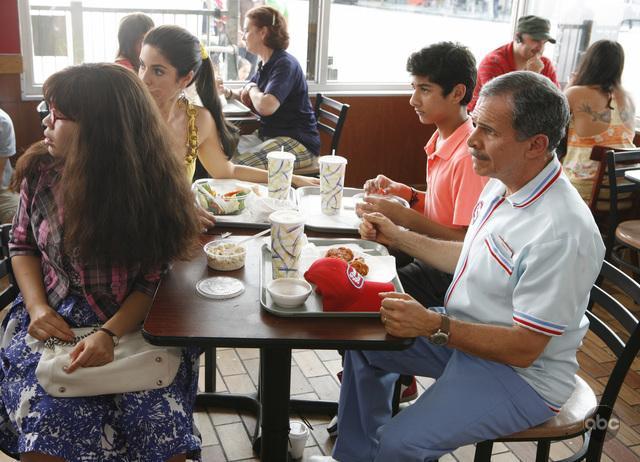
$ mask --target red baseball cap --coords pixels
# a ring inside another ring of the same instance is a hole
[[[395,286],[389,282],[385,283],[368,281],[344,260],[337,258],[320,258],[313,263],[305,273],[304,277],[307,281],[316,285],[316,292],[322,296],[324,311],[344,311],[363,312],[379,311],[381,304],[381,300],[378,294],[384,292],[395,291]]]

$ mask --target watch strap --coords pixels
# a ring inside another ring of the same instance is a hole
[[[97,330],[105,333],[110,336],[114,344],[115,345],[116,345],[119,339],[117,335],[114,332],[107,328],[103,327],[99,327]]]
[[[450,318],[445,314],[441,314],[441,324],[439,330],[440,332],[445,333],[448,335],[450,334]]]

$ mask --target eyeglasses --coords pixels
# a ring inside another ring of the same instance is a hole
[[[42,122],[45,118],[50,115],[51,119],[51,126],[55,125],[56,120],[68,120],[72,121],[73,119],[63,115],[53,107],[49,105],[47,101],[43,99],[38,105],[36,109],[40,116]]]

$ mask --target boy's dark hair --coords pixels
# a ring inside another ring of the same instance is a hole
[[[407,62],[407,71],[415,76],[426,77],[432,82],[442,87],[443,96],[447,96],[457,84],[463,84],[466,89],[465,97],[460,101],[460,106],[466,106],[471,100],[475,86],[477,73],[475,58],[468,48],[458,43],[448,42],[440,42],[424,48],[410,55]]]

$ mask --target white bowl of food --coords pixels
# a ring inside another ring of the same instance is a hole
[[[211,241],[204,246],[204,250],[207,256],[207,262],[209,267],[215,270],[222,271],[231,271],[239,269],[243,267],[245,263],[246,252],[246,248],[238,245],[232,242]]]
[[[305,303],[306,300],[311,293],[312,289],[311,285],[305,279],[291,278],[279,278],[271,281],[267,286],[267,290],[274,302],[279,306],[285,308],[291,308],[299,306]]]

